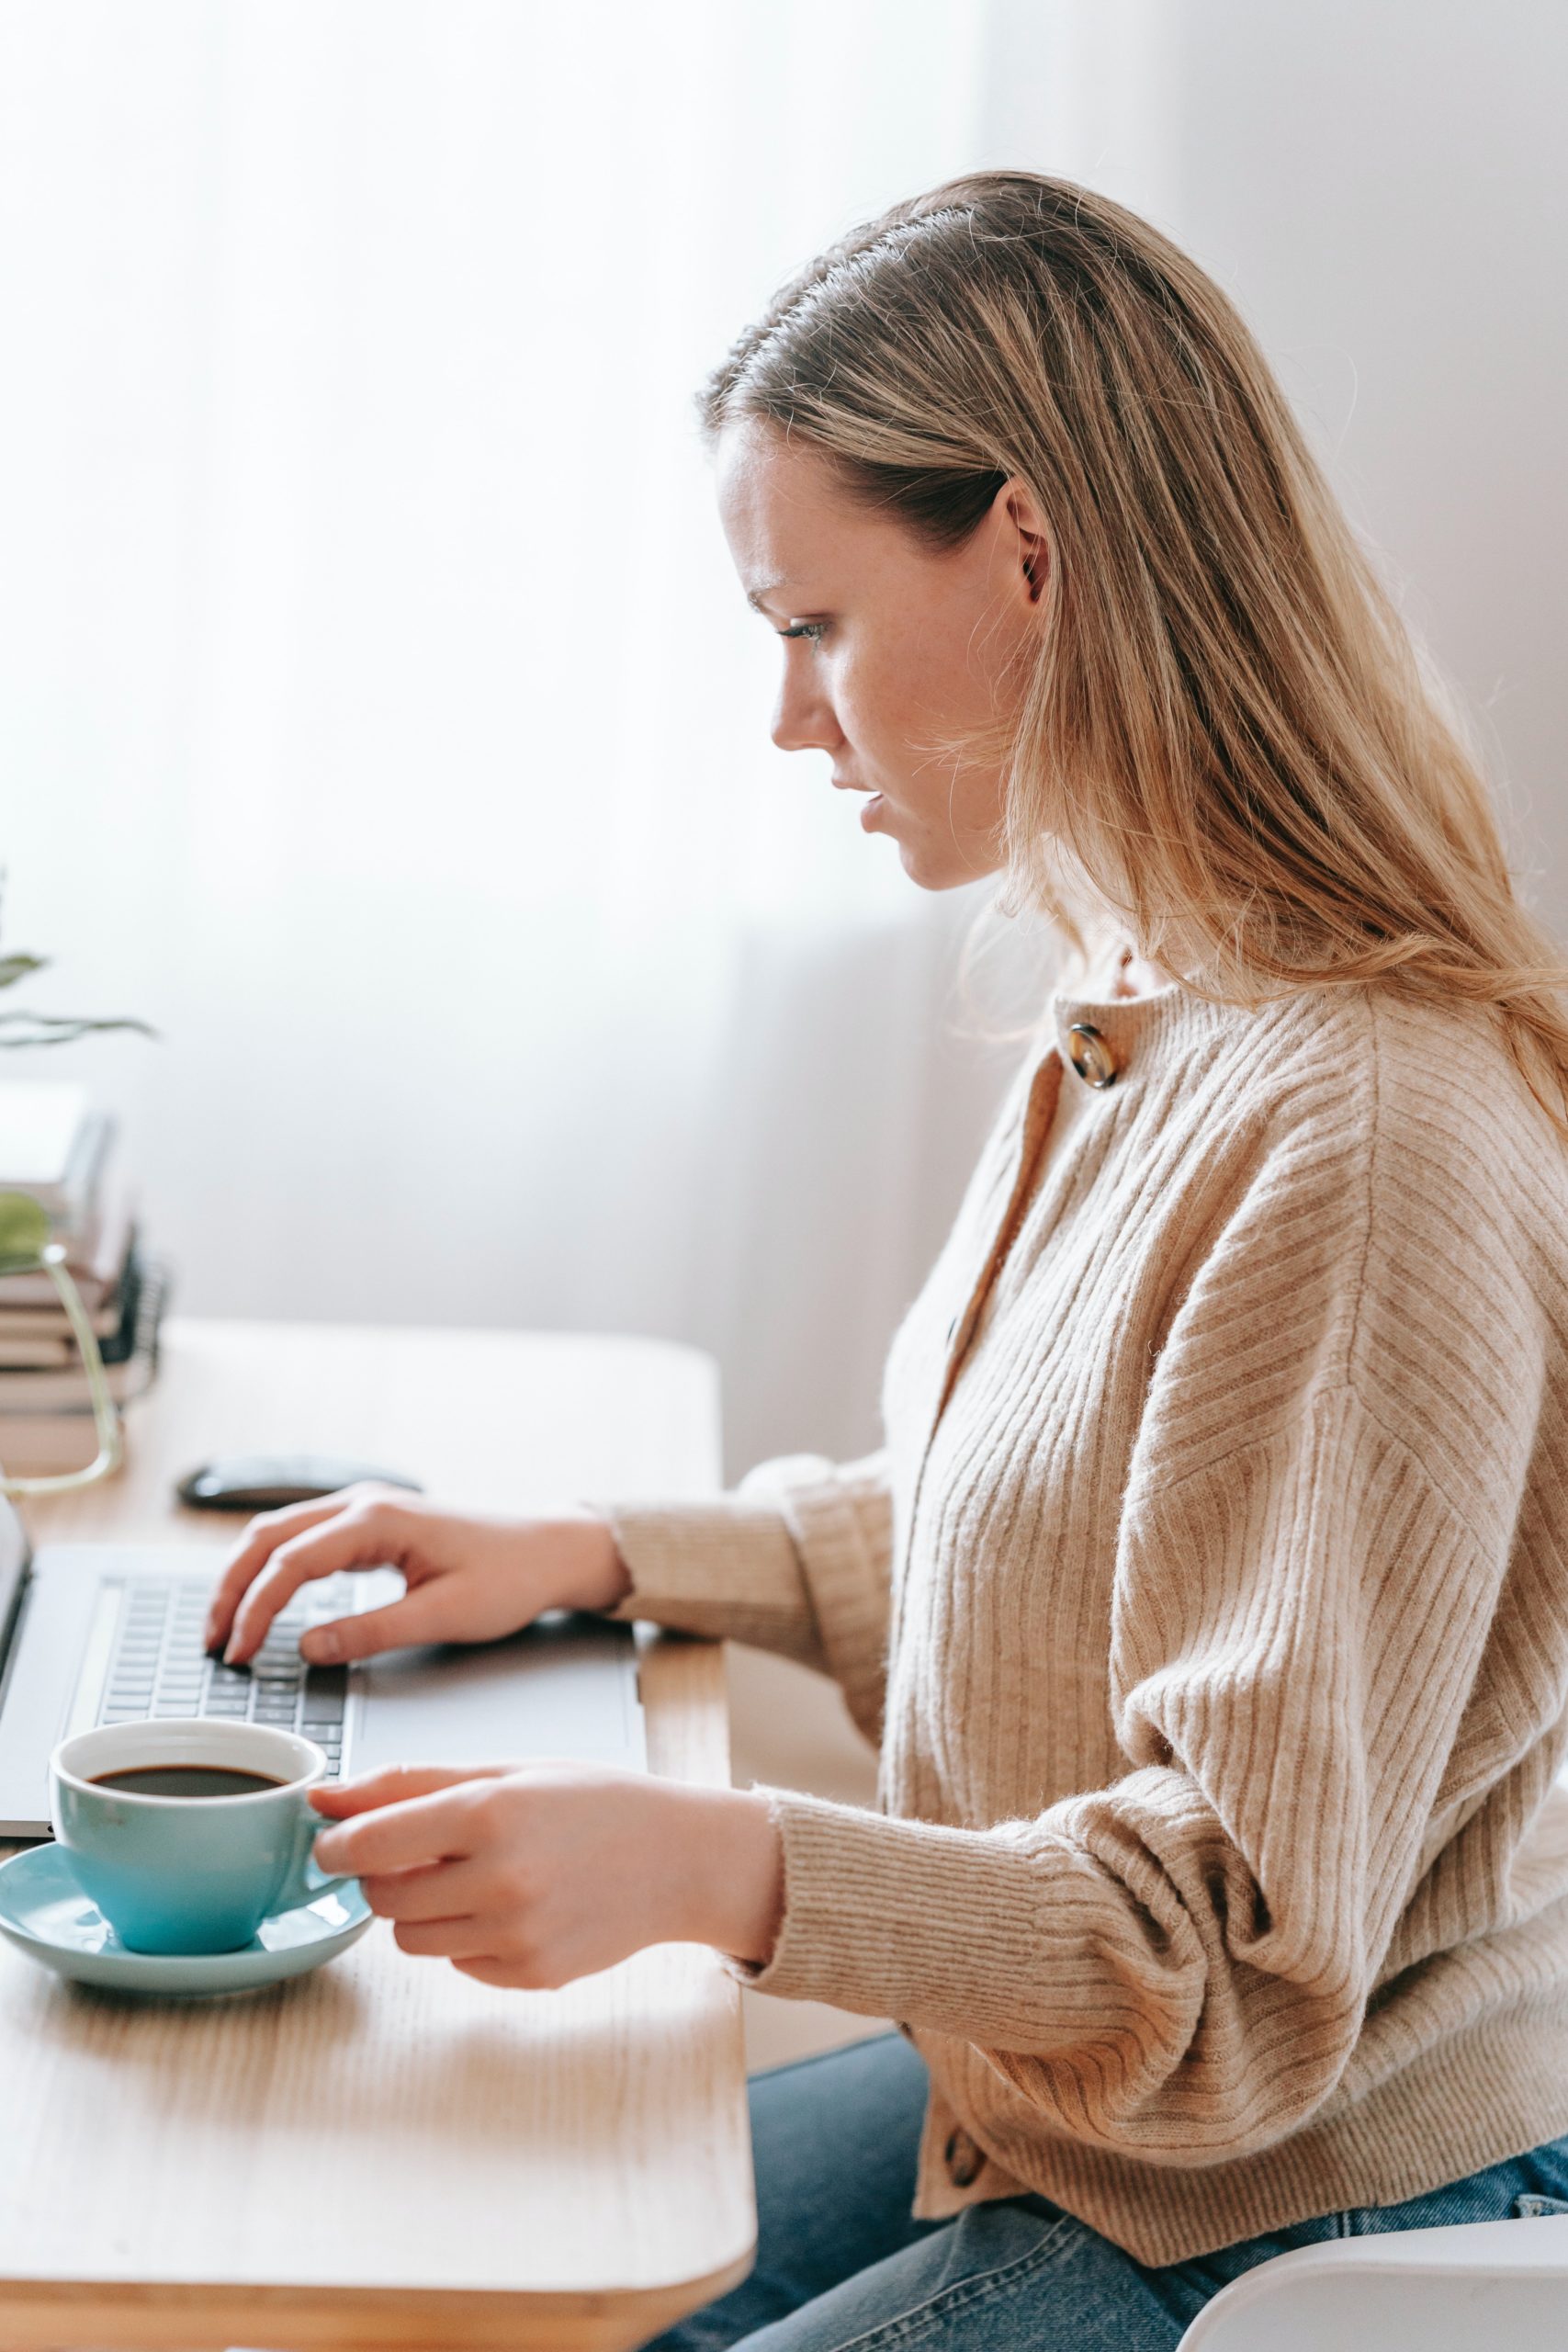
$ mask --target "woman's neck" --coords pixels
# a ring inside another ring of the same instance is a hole
[[[1171,984],[1171,974],[1141,955],[1124,930],[1109,920],[1103,928],[1096,928],[1085,940],[1080,989],[1087,997],[1101,1000],[1142,997]]]
[[[1146,995],[1170,984],[1171,976],[1159,967],[1141,956],[1132,943],[1124,943],[1115,967],[1112,994],[1118,997],[1133,998]]]

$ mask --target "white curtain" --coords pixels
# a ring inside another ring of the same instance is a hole
[[[105,1040],[8,1074],[81,1074],[119,1108],[154,1239],[174,1258],[185,1311],[642,1331],[697,1341],[723,1362],[730,1473],[773,1448],[872,1443],[881,1354],[943,1230],[1011,1053],[954,1035],[956,944],[977,899],[924,899],[814,760],[784,760],[766,741],[777,647],[742,604],[718,532],[691,406],[694,387],[785,272],[851,221],[962,167],[1024,155],[1010,60],[1025,41],[1067,163],[1106,163],[1065,148],[1088,12],[883,0],[774,9],[718,0],[536,6],[493,0],[8,0],[0,21],[0,852],[10,870],[6,941],[54,955],[40,1007],[150,1017],[163,1041]]]

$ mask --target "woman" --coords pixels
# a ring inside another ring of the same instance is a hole
[[[777,741],[822,751],[924,888],[1003,873],[1013,902],[1073,919],[1083,968],[1049,1010],[886,1371],[886,1449],[866,1462],[766,1464],[722,1500],[484,1523],[369,1490],[256,1522],[226,1573],[210,1631],[242,1658],[303,1578],[395,1556],[408,1597],[314,1638],[317,1657],[359,1656],[399,1640],[497,1635],[562,1602],[773,1645],[833,1673],[882,1757],[875,1813],[775,1791],[713,1792],[546,1768],[481,1780],[385,1776],[336,1792],[322,1862],[360,1873],[402,1943],[494,1984],[552,1984],[663,1937],[705,1939],[760,1986],[897,2020],[904,2030],[754,2086],[761,2236],[753,2278],[666,2339],[670,2346],[1167,2347],[1224,2280],[1284,2247],[1338,2233],[1547,2211],[1568,2188],[1568,1802],[1554,1787],[1568,1702],[1568,1035],[1551,951],[1514,899],[1486,797],[1245,329],[1214,286],[1144,222],[1081,188],[1000,172],[952,182],[857,232],[787,286],[705,393],[727,535],[747,594],[785,642]]]

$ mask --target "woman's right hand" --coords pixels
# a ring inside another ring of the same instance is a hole
[[[344,1570],[393,1565],[405,1577],[405,1594],[385,1607],[330,1621],[305,1634],[299,1647],[308,1663],[322,1665],[355,1660],[410,1644],[488,1642],[516,1632],[552,1607],[608,1611],[631,1589],[607,1523],[586,1510],[548,1518],[515,1519],[464,1516],[397,1487],[365,1482],[313,1501],[263,1513],[250,1521],[217,1585],[205,1630],[207,1647],[236,1666],[253,1657],[275,1616],[305,1583]]]

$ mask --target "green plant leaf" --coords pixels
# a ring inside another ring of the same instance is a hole
[[[0,1015],[0,1049],[15,1049],[68,1043],[87,1034],[101,1031],[131,1030],[155,1039],[159,1034],[149,1024],[137,1019],[98,1020],[62,1016],[49,1016],[19,1011]]]
[[[51,1221],[41,1204],[25,1192],[0,1192],[0,1276],[36,1270],[51,1239]]]
[[[73,1016],[51,1016],[21,1010],[0,1014],[0,1048],[24,1049],[72,1043],[88,1034],[115,1031],[133,1031],[155,1039],[159,1034],[149,1024],[138,1019],[90,1019]],[[20,952],[0,956],[0,989],[5,989],[47,967],[49,960]],[[3,899],[7,870],[0,865],[0,903]]]

